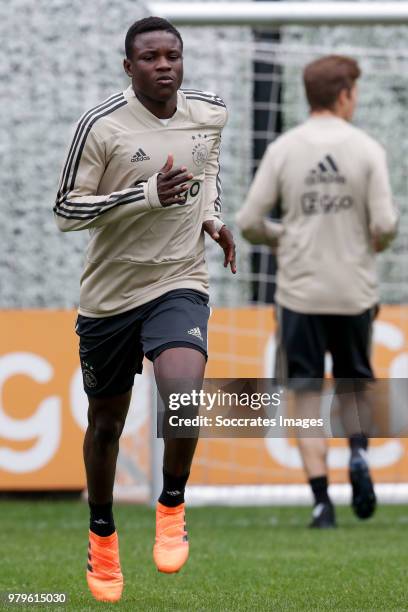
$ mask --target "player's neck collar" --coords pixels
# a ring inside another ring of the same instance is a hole
[[[145,106],[144,106],[136,96],[131,84],[127,89],[123,92],[126,99],[135,105],[139,113],[143,113],[150,121],[157,123],[157,122],[162,124],[162,119],[158,117],[153,113]],[[182,102],[180,90],[177,93],[177,107],[174,113],[168,120],[169,123],[175,118],[179,115],[180,109]]]

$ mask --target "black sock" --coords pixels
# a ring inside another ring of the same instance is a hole
[[[367,436],[363,433],[357,433],[350,436],[349,441],[350,448],[352,452],[352,453],[362,449],[366,451],[368,447],[368,440]]]
[[[89,501],[90,513],[90,530],[97,535],[104,537],[108,536],[114,533],[115,527],[112,510],[112,502],[105,504],[94,504]]]
[[[322,503],[332,503],[328,495],[328,480],[326,476],[321,476],[309,479],[309,483],[311,487],[315,500],[315,505]]]
[[[183,476],[177,477],[170,475],[163,470],[163,489],[158,501],[165,506],[170,507],[174,507],[184,502],[184,494],[187,481],[189,476],[189,472]]]

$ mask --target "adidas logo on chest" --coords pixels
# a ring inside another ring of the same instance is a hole
[[[308,185],[325,184],[335,183],[340,184],[346,183],[346,178],[341,174],[337,165],[332,155],[328,154],[322,159],[310,170],[305,179],[305,183]]]
[[[150,157],[144,152],[142,148],[139,148],[132,157],[130,161],[133,162],[139,162],[143,161],[150,160]]]

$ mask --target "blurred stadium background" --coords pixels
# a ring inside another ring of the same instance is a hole
[[[78,490],[84,487],[81,447],[86,418],[86,403],[78,367],[76,339],[73,331],[80,276],[87,237],[85,233],[59,234],[51,214],[59,174],[72,125],[84,111],[128,84],[122,68],[124,34],[132,21],[149,14],[148,4],[129,0],[78,1],[16,0],[0,4],[0,34],[4,52],[0,61],[3,106],[0,116],[0,170],[2,213],[0,249],[0,332],[2,340],[0,359],[0,490]],[[223,135],[222,164],[224,220],[233,227],[234,214],[243,202],[254,170],[268,142],[306,117],[307,110],[302,90],[301,71],[306,62],[325,53],[347,53],[358,59],[363,71],[356,123],[386,146],[394,193],[401,212],[400,232],[391,249],[379,258],[383,307],[375,329],[375,365],[377,374],[383,378],[408,377],[407,170],[408,126],[405,118],[408,99],[408,51],[406,26],[285,26],[278,27],[179,27],[185,42],[185,86],[214,91],[225,99],[231,117]],[[273,372],[274,336],[273,300],[274,262],[267,249],[252,250],[237,234],[239,273],[234,279],[223,268],[218,250],[210,248],[211,298],[215,310],[210,327],[209,377],[271,377]],[[297,449],[291,439],[204,440],[200,442],[188,495],[191,503],[285,503],[309,501]],[[157,448],[151,441],[151,419],[154,397],[151,370],[147,365],[145,374],[136,381],[131,411],[120,451],[116,496],[126,500],[149,501],[155,479]],[[370,454],[381,499],[400,502],[408,497],[408,446],[404,440],[374,440]],[[346,474],[347,449],[344,441],[333,440],[330,457],[335,500],[346,500],[348,493]],[[395,398],[390,391],[390,419]]]

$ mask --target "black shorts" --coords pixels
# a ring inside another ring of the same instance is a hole
[[[169,292],[154,300],[121,314],[100,318],[91,318],[79,315],[76,326],[76,332],[80,337],[79,351],[85,392],[90,396],[107,397],[124,393],[133,387],[135,373],[142,373],[144,355],[153,362],[164,349],[182,346],[193,348],[203,353],[207,360],[207,328],[210,311],[207,295],[191,289],[178,289]]]
[[[341,315],[307,314],[295,312],[283,307],[277,306],[278,327],[275,376],[282,383],[287,383],[291,389],[317,389],[321,387],[325,371],[325,353],[330,352],[333,361],[332,374],[336,380],[351,380],[373,379],[374,377],[370,361],[373,321],[376,314],[376,308],[372,308],[356,315]]]

